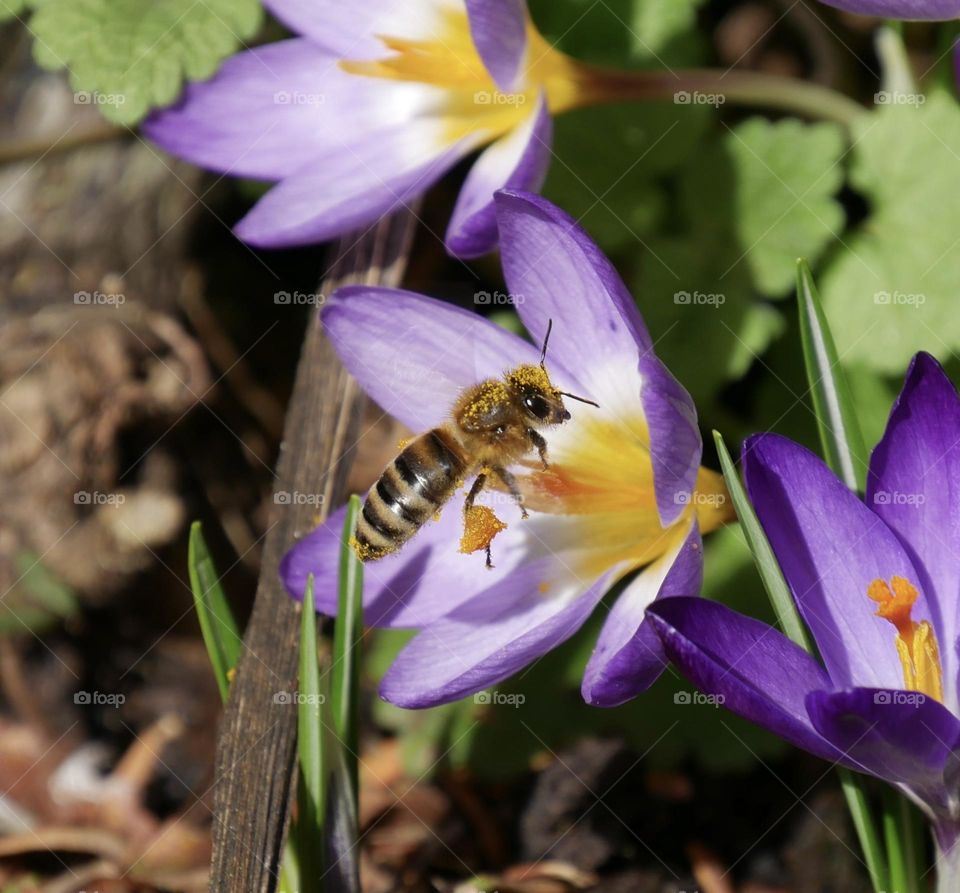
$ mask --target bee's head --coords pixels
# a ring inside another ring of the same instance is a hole
[[[571,417],[564,404],[561,393],[554,387],[544,367],[532,365],[522,365],[507,373],[506,379],[509,386],[515,395],[522,412],[533,426],[560,424]]]
[[[566,397],[598,407],[595,402],[557,389],[550,380],[545,364],[546,351],[552,329],[552,320],[550,320],[541,350],[539,365],[522,365],[506,374],[506,381],[516,396],[522,411],[532,425],[553,425],[562,423],[571,417],[561,398]]]

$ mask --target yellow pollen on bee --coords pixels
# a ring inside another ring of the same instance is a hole
[[[498,381],[486,381],[478,388],[470,401],[464,408],[462,413],[464,421],[476,423],[487,417],[494,408],[510,401],[511,395],[506,385]]]
[[[367,543],[361,543],[356,536],[352,536],[348,543],[360,561],[365,562],[376,557],[380,554]]]
[[[499,533],[507,528],[506,524],[502,522],[489,507],[482,505],[472,505],[466,512],[464,522],[464,530],[460,544],[460,552],[464,554],[470,554],[488,547]]]
[[[921,692],[939,701],[943,701],[942,668],[936,636],[930,623],[925,620],[918,623],[912,619],[912,609],[919,596],[917,589],[904,577],[894,575],[889,583],[879,578],[872,581],[867,588],[867,596],[878,605],[875,615],[889,621],[897,629],[896,647],[903,671],[905,689]]]
[[[528,388],[559,396],[546,371],[542,367],[533,365],[524,365],[511,370],[506,377],[511,386],[515,388]]]

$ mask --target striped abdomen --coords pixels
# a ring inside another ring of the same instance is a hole
[[[364,561],[375,560],[395,551],[411,538],[420,528],[449,498],[462,480],[465,464],[459,445],[447,431],[438,427],[418,437],[406,446],[367,494],[355,534],[357,555]]]

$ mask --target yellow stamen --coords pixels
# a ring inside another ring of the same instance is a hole
[[[879,605],[875,615],[891,623],[897,630],[896,647],[903,671],[905,689],[921,692],[939,701],[943,701],[942,668],[936,636],[929,622],[924,620],[918,623],[912,619],[912,609],[919,596],[917,589],[904,577],[892,576],[890,585],[883,579],[874,579],[867,588],[867,596]]]
[[[499,533],[507,528],[506,524],[500,521],[495,514],[489,507],[482,505],[474,505],[467,510],[465,515],[464,530],[460,545],[460,552],[464,554],[470,554],[489,547],[493,540]]]

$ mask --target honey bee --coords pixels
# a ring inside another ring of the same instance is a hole
[[[520,365],[506,372],[501,379],[487,379],[465,390],[455,403],[448,421],[408,442],[367,494],[352,543],[358,557],[364,562],[377,560],[400,549],[438,512],[467,478],[477,474],[464,502],[464,519],[486,507],[473,505],[492,475],[511,493],[524,518],[528,517],[521,491],[508,466],[536,451],[545,470],[548,466],[546,441],[537,429],[561,424],[570,418],[563,396],[598,407],[596,402],[558,390],[551,381],[545,365],[546,352],[553,321],[549,321],[538,365]],[[486,567],[492,567],[490,541],[502,526],[488,509],[486,513],[497,527],[475,547],[462,551],[486,550]]]

